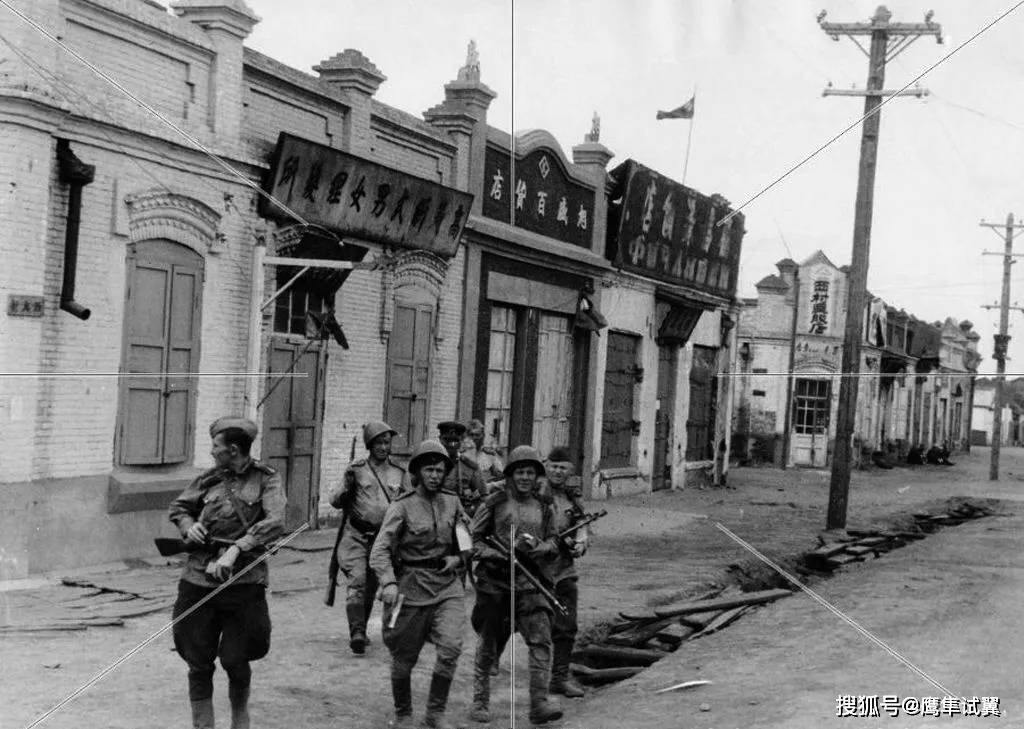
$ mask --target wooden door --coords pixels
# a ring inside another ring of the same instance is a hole
[[[717,393],[715,370],[717,352],[715,348],[694,345],[689,378],[690,391],[689,396],[689,410],[687,422],[687,436],[686,461],[712,460],[714,456],[714,424]]]
[[[603,407],[601,447],[601,468],[627,467],[632,464],[632,446],[635,433],[634,408],[634,399],[637,376],[637,356],[639,345],[639,337],[617,332],[609,332],[608,338]]]
[[[653,490],[670,488],[672,481],[672,460],[671,453],[673,437],[673,427],[676,393],[677,362],[679,349],[676,345],[659,346],[659,357],[653,462],[652,485]]]
[[[275,338],[271,341],[268,388],[278,384],[262,406],[264,410],[264,431],[262,445],[262,460],[280,472],[287,498],[285,529],[290,531],[307,521],[315,528],[319,497],[320,448],[323,410],[324,374],[326,367],[326,348],[318,341],[304,352],[307,343]],[[279,375],[288,371],[297,358],[292,374],[301,376],[279,379]]]
[[[571,322],[568,317],[556,314],[540,313],[538,323],[536,381],[533,418],[532,443],[544,456],[555,446],[570,446],[570,426],[573,421],[574,369],[574,343]]]
[[[121,381],[118,439],[119,462],[126,465],[185,463],[192,456],[194,406],[197,381],[188,375],[198,370],[203,263],[199,255],[180,245],[165,241],[153,241],[136,245],[129,262],[124,359],[125,376]]]
[[[515,355],[517,348],[517,313],[515,309],[492,304],[490,314],[489,345],[484,415],[486,443],[496,448],[505,457],[509,448],[515,367]]]
[[[390,335],[387,358],[388,362],[388,380],[385,407],[385,421],[398,432],[392,443],[393,454],[408,455],[414,447],[424,440],[429,429],[427,421],[429,395],[431,336],[434,310],[430,305],[395,303],[393,327]]]

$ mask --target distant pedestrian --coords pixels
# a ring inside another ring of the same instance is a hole
[[[443,718],[457,661],[462,649],[462,638],[465,622],[464,587],[459,572],[471,549],[467,526],[468,520],[456,496],[442,492],[440,488],[451,461],[445,448],[438,441],[424,441],[414,451],[408,465],[412,489],[404,492],[387,509],[381,529],[372,547],[370,561],[382,587],[382,599],[385,605],[383,639],[392,654],[391,679],[395,716],[392,726],[401,729],[412,726],[411,673],[427,640],[435,646],[436,658],[427,701],[427,709],[422,726],[432,729],[446,728]],[[459,546],[459,531],[463,536],[464,555]]]
[[[446,421],[438,424],[439,438],[445,448],[451,464],[444,480],[442,490],[458,496],[465,511],[470,518],[486,495],[486,488],[483,476],[476,462],[461,452],[463,439],[467,431],[466,426],[456,421]]]
[[[485,426],[479,419],[472,419],[466,424],[467,430],[466,435],[473,447],[472,456],[481,472],[483,480],[487,482],[504,478],[503,472],[504,468],[502,461],[495,448],[485,445]]]
[[[187,541],[198,547],[187,556],[172,614],[176,618],[216,591],[235,571],[249,564],[283,532],[285,500],[280,477],[275,470],[250,458],[250,450],[257,433],[257,425],[245,418],[221,418],[210,425],[211,453],[216,465],[196,478],[170,505],[169,516]],[[232,729],[249,729],[248,705],[252,673],[249,663],[265,656],[270,648],[271,624],[265,593],[269,569],[264,561],[237,579],[173,628],[174,644],[179,655],[187,662],[193,729],[214,729],[213,678],[217,656],[228,676]],[[231,540],[229,547],[213,540]]]
[[[363,426],[363,441],[370,457],[352,462],[346,470],[341,485],[330,497],[331,506],[344,510],[338,543],[338,565],[346,577],[346,611],[350,636],[349,645],[354,655],[364,655],[367,640],[366,628],[377,592],[377,580],[373,570],[369,568],[369,552],[383,521],[386,508],[401,492],[406,471],[391,460],[392,437],[398,433],[385,422],[371,422]]]

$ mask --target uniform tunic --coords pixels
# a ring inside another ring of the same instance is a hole
[[[475,461],[464,454],[459,454],[457,461],[446,475],[441,487],[443,492],[458,495],[465,513],[471,518],[487,493],[483,476]]]
[[[215,467],[198,476],[172,503],[169,509],[169,517],[178,527],[183,537],[194,522],[203,523],[211,538],[232,539],[241,552],[235,566],[237,572],[255,558],[256,553],[282,535],[286,503],[280,476],[273,468],[251,459],[238,473],[227,467]],[[207,565],[218,557],[219,550],[210,549],[189,552],[181,578],[189,583],[203,587],[216,587],[221,584],[205,573]],[[236,580],[233,584],[268,584],[267,563],[263,562]],[[246,528],[242,515],[250,526]]]
[[[484,538],[494,536],[506,548],[510,547],[510,532],[517,537],[523,534],[529,534],[541,541],[540,554],[534,553],[536,564],[544,571],[543,577],[551,578],[550,570],[551,560],[557,552],[556,533],[554,529],[555,517],[551,504],[532,493],[521,500],[508,493],[515,486],[509,485],[505,489],[493,492],[483,503],[474,515],[471,528],[475,551],[480,560],[477,571],[478,589],[490,592],[509,592],[508,560],[495,549],[487,545]],[[517,592],[528,593],[536,592],[536,588],[523,576],[517,572],[515,585]]]

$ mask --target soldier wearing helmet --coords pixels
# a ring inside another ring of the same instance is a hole
[[[452,465],[446,475],[443,487],[444,491],[458,495],[466,512],[471,518],[486,494],[486,488],[483,476],[475,460],[461,452],[462,442],[467,430],[464,424],[454,421],[446,421],[438,424],[440,440],[446,450]]]
[[[346,610],[349,628],[351,650],[357,655],[364,654],[367,641],[366,626],[371,613],[377,586],[376,576],[368,566],[370,548],[382,524],[386,508],[398,495],[402,488],[405,471],[390,459],[392,436],[398,433],[385,422],[368,422],[363,427],[363,440],[370,457],[352,462],[345,472],[342,485],[331,494],[330,504],[345,511],[338,543],[338,563],[347,580],[346,595]]]
[[[471,526],[475,555],[479,561],[476,572],[477,599],[472,612],[473,627],[478,633],[474,670],[474,691],[471,719],[483,723],[489,722],[490,672],[501,646],[505,644],[513,629],[510,617],[512,594],[508,560],[501,553],[486,543],[487,537],[494,537],[504,545],[528,556],[534,565],[542,569],[558,554],[557,533],[554,526],[555,517],[550,501],[537,493],[537,481],[545,472],[540,456],[534,448],[524,445],[512,449],[504,470],[505,486],[489,495],[475,514]],[[515,627],[529,648],[529,671],[530,719],[535,725],[559,719],[563,712],[548,696],[551,661],[551,606],[526,578],[517,572],[515,576]],[[550,575],[542,574],[536,576],[550,580]]]
[[[461,651],[465,617],[464,588],[460,575],[464,557],[468,557],[471,549],[467,526],[468,520],[457,496],[442,492],[442,484],[451,462],[446,450],[438,441],[424,441],[414,451],[408,465],[412,488],[405,491],[387,509],[383,524],[371,550],[370,563],[382,586],[382,600],[385,605],[384,642],[391,652],[391,680],[395,714],[394,727],[412,727],[411,672],[426,641],[432,642],[436,650],[436,658],[422,727],[434,729],[446,726],[443,717],[456,664]],[[460,551],[461,540],[465,551]]]

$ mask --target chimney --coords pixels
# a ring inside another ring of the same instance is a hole
[[[212,0],[178,0],[170,5],[176,15],[202,28],[208,35],[215,48],[216,54],[211,70],[211,79],[209,95],[209,117],[212,128],[222,144],[234,145],[240,142],[242,118],[243,86],[243,42],[260,20],[243,0],[225,0],[219,3]]]
[[[369,156],[372,138],[371,127],[371,98],[387,78],[366,56],[356,49],[345,49],[344,51],[325,60],[312,69],[318,73],[321,85],[325,86],[337,94],[349,108],[346,120],[343,146],[349,150]]]

